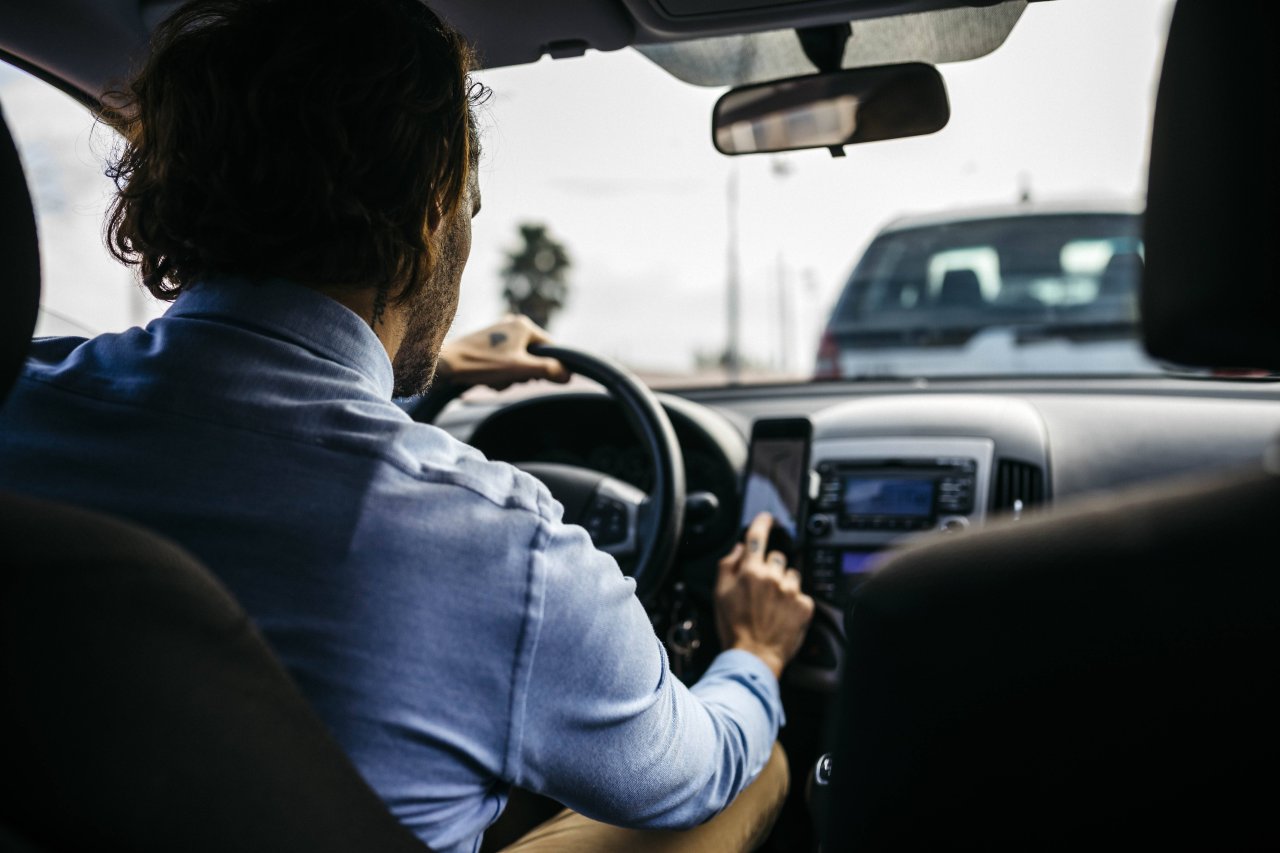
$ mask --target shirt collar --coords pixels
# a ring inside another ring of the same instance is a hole
[[[338,301],[312,288],[278,278],[255,280],[237,277],[212,277],[196,283],[180,294],[164,317],[220,319],[297,344],[317,354],[359,371],[376,385],[381,396],[390,399],[394,389],[393,368],[385,348],[366,321]]]

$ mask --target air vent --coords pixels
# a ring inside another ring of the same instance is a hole
[[[1019,461],[1003,459],[997,462],[993,492],[992,511],[995,515],[1010,512],[1017,514],[1033,506],[1043,503],[1046,498],[1045,481],[1043,469],[1036,465]]]

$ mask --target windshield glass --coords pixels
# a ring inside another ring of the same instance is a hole
[[[974,59],[940,63],[953,113],[948,127],[927,136],[849,146],[843,159],[819,150],[730,158],[717,153],[711,141],[711,109],[726,87],[690,85],[662,69],[656,58],[631,49],[479,72],[493,94],[480,109],[482,212],[477,219],[453,335],[475,331],[510,309],[530,314],[560,343],[612,357],[657,387],[895,376],[908,378],[962,374],[1159,372],[1137,346],[1133,283],[1142,254],[1139,236],[1152,103],[1172,0],[1072,0],[1066,3],[1011,4],[963,13],[966,20],[996,22],[989,45],[947,43],[960,29],[855,22],[849,51],[870,51],[894,33],[900,48],[941,59],[992,52]],[[102,214],[111,190],[101,160],[114,141],[81,105],[12,68],[0,74],[0,94],[28,168],[41,228],[45,291],[39,334],[90,335],[144,322],[164,311],[102,247]]]
[[[1171,3],[1166,0],[1076,0],[1027,5],[1004,43],[985,57],[940,65],[952,105],[949,126],[929,136],[849,146],[843,159],[820,150],[731,158],[716,153],[709,138],[712,107],[726,89],[679,82],[633,49],[496,70],[478,75],[494,92],[481,117],[484,148],[480,177],[484,199],[456,328],[476,328],[509,305],[539,309],[556,339],[619,359],[657,387],[843,378],[1068,373],[1083,375],[1162,372],[1140,352],[1134,295],[1151,108]],[[536,271],[539,254],[551,272]]]

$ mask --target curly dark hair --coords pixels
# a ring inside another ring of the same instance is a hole
[[[321,288],[377,288],[380,298],[412,299],[434,264],[427,227],[429,210],[447,218],[461,202],[478,154],[473,106],[488,92],[469,78],[475,55],[462,37],[417,0],[192,0],[163,22],[153,34],[149,59],[127,87],[106,97],[101,117],[124,137],[106,172],[118,188],[106,224],[106,242],[117,259],[139,267],[145,286],[158,298],[171,300],[199,278],[220,274],[285,278]]]

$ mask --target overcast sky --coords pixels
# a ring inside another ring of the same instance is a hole
[[[1058,0],[1030,5],[1005,44],[986,58],[941,66],[953,109],[949,127],[929,137],[852,146],[843,160],[822,151],[729,159],[713,151],[708,117],[722,91],[680,83],[630,50],[485,72],[481,78],[495,93],[483,111],[482,212],[477,221],[456,329],[463,332],[489,322],[501,312],[499,269],[522,221],[542,222],[566,245],[574,263],[569,307],[552,322],[552,333],[563,342],[611,355],[642,369],[680,371],[692,366],[695,352],[719,352],[725,343],[726,187],[731,169],[738,169],[744,342],[748,356],[762,363],[782,364],[780,317],[790,315],[785,363],[791,370],[810,370],[818,329],[858,255],[881,225],[900,214],[1013,201],[1024,182],[1036,198],[1142,198],[1151,105],[1172,0]],[[44,332],[101,331],[144,320],[162,309],[138,297],[127,273],[103,258],[98,234],[107,185],[85,111],[11,70],[0,70],[0,97],[24,151],[41,215],[45,254],[47,306],[72,322],[45,317]]]

